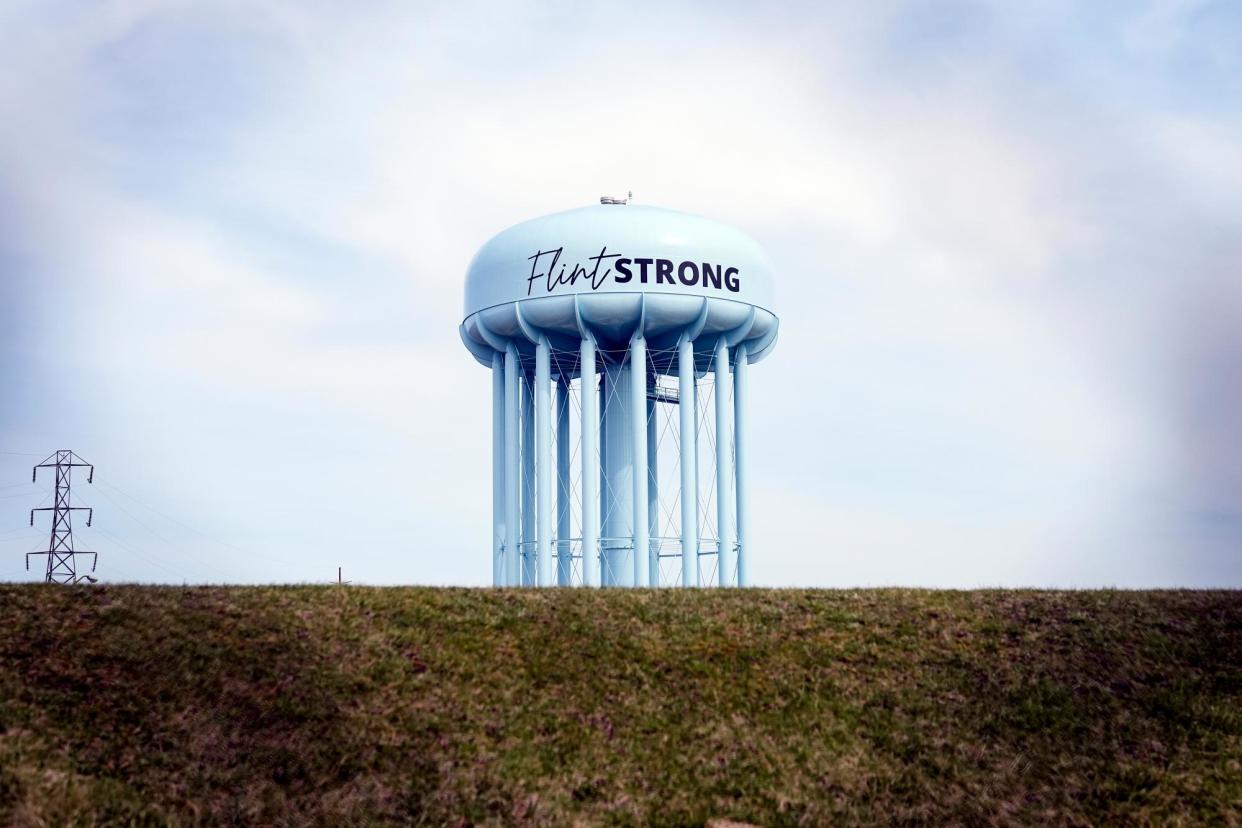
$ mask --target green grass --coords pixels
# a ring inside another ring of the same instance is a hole
[[[847,823],[1241,823],[1242,797],[1242,592],[833,591],[511,591],[313,587],[192,588],[0,586],[0,824],[552,824],[697,825],[724,818],[769,825]]]

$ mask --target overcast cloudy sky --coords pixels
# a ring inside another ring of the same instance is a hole
[[[1230,2],[854,3],[575,3],[58,2],[9,0],[0,19],[0,581],[28,579],[22,556],[47,538],[25,522],[51,484],[29,485],[29,466],[56,448],[71,448],[98,466],[95,485],[74,490],[97,514],[77,544],[98,550],[103,580],[320,581],[344,574],[358,582],[484,584],[490,577],[490,379],[458,341],[463,271],[476,248],[510,223],[633,190],[636,201],[704,214],[742,227],[766,247],[777,269],[781,343],[752,373],[756,583],[785,585],[1242,585],[1242,5]]]

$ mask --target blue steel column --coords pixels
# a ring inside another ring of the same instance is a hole
[[[737,348],[734,371],[734,432],[735,454],[736,518],[738,537],[737,572],[737,587],[749,586],[748,565],[750,553],[749,490],[746,461],[746,415],[748,388],[748,345],[743,343]]]
[[[519,414],[519,362],[516,347],[509,343],[505,356],[505,458],[504,465],[505,495],[505,537],[504,586],[515,586],[520,584],[520,560],[518,554],[518,544],[520,536],[519,509],[520,471]]]
[[[582,569],[584,586],[599,586],[598,556],[599,518],[599,489],[600,473],[598,451],[599,440],[598,387],[595,370],[596,357],[594,341],[588,337],[582,339],[580,346],[581,440],[582,544]]]
[[[633,586],[636,566],[633,545],[634,536],[635,492],[642,491],[641,499],[645,506],[645,482],[635,481],[633,433],[635,418],[632,411],[633,378],[629,360],[621,363],[610,361],[604,365],[604,402],[601,415],[602,515],[601,543],[602,551],[602,581],[604,586]]]
[[[535,512],[534,421],[533,389],[531,385],[531,377],[524,373],[520,383],[522,391],[522,535],[521,555],[522,567],[521,586],[534,586],[536,581],[534,547],[536,528]]]
[[[552,541],[554,530],[552,518],[551,457],[552,418],[551,401],[550,348],[546,338],[540,338],[536,346],[535,401],[535,432],[537,507],[536,586],[549,586],[552,581]]]
[[[678,345],[679,397],[679,435],[681,502],[681,558],[682,564],[681,583],[683,587],[697,586],[698,552],[698,503],[696,417],[696,389],[693,344],[688,338],[683,338]]]
[[[610,523],[615,519],[615,511],[611,506],[615,498],[609,479],[609,474],[612,468],[608,461],[608,425],[610,418],[617,420],[619,416],[615,409],[619,407],[616,403],[614,387],[620,376],[620,369],[614,374],[606,362],[602,367],[600,377],[601,404],[599,410],[599,423],[598,427],[600,472],[599,481],[599,510],[601,517],[601,581],[603,585],[612,585],[609,580],[609,568],[605,559],[604,549],[609,545],[604,539],[610,537]]]
[[[727,340],[722,335],[715,345],[715,384],[717,519],[719,549],[717,558],[718,580],[720,587],[733,585],[735,572],[732,506],[733,502],[731,457],[732,453],[731,414],[730,396],[731,380]]]
[[[660,587],[659,568],[659,558],[660,542],[659,538],[660,518],[658,470],[658,445],[656,401],[649,396],[645,404],[648,480],[647,492],[648,510],[649,544],[648,557],[648,584],[653,587]]]
[[[570,405],[568,380],[562,375],[558,375],[555,394],[557,491],[556,504],[557,569],[557,585],[568,586],[572,583],[572,567],[570,535],[571,529],[570,433],[569,409]]]
[[[694,455],[695,517],[696,547],[692,577],[696,587],[705,587],[702,564],[703,553],[703,532],[706,520],[702,513],[702,460],[701,451],[702,445],[698,441],[699,435],[704,434],[707,427],[708,413],[698,407],[698,402],[700,385],[699,381],[700,377],[696,368],[694,387],[694,419],[693,426],[695,438]]]
[[[505,455],[504,451],[505,413],[505,402],[504,357],[500,352],[493,352],[492,358],[493,428],[493,524],[492,559],[493,587],[504,585],[503,557],[505,524]]]
[[[647,491],[648,485],[646,407],[646,379],[647,363],[645,338],[637,334],[630,343],[630,403],[631,419],[633,507],[633,556],[634,586],[646,586],[648,572],[644,560],[649,554],[649,525]]]

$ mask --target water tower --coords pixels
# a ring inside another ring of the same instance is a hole
[[[490,239],[476,254],[467,272],[462,340],[478,361],[493,371],[493,509],[492,578],[496,586],[596,585],[613,586],[746,586],[751,550],[747,473],[747,368],[771,351],[777,336],[770,268],[758,244],[739,231],[699,216],[604,198],[599,204],[523,222]]]

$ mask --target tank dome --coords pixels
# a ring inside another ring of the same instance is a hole
[[[718,297],[742,302],[773,311],[771,270],[759,245],[740,231],[714,221],[688,213],[647,206],[599,205],[579,208],[522,222],[496,235],[481,248],[469,266],[466,281],[464,316],[504,303],[554,295],[579,294],[646,293]]]

